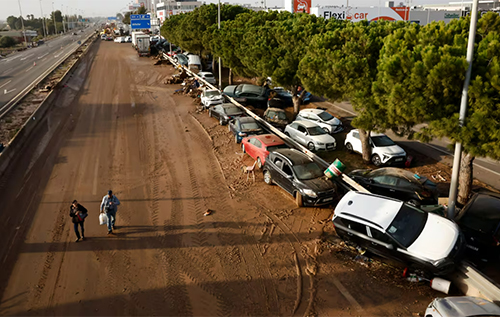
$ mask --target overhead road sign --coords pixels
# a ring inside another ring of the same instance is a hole
[[[117,17],[108,17],[108,20],[117,20]]]
[[[149,14],[133,14],[135,15],[130,15],[131,27],[133,29],[147,29],[151,28],[151,15]]]

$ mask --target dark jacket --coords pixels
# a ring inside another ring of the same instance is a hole
[[[84,222],[85,217],[88,215],[88,212],[86,208],[79,204],[77,204],[76,209],[72,204],[70,207],[70,217],[72,217],[72,221],[73,223],[77,223]],[[78,211],[81,213],[78,215],[76,215],[76,211]]]

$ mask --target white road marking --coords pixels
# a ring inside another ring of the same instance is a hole
[[[50,53],[47,53],[43,55],[38,57],[38,59],[40,59],[48,55]]]
[[[12,92],[16,90],[16,88],[15,88],[11,90],[9,90],[5,89],[4,92],[4,94],[7,94]]]
[[[43,61],[44,61],[48,58],[47,57],[42,60]]]
[[[34,55],[34,53],[30,54],[26,56],[23,58],[21,58],[21,60],[25,60],[29,57]]]
[[[0,86],[0,88],[4,88],[3,87],[11,82],[11,80],[10,80],[6,82]]]
[[[29,68],[24,71],[27,72],[33,68],[35,66],[33,66],[29,67]]]
[[[95,195],[96,195],[97,191],[97,187],[98,173],[99,162],[99,158],[98,156],[96,163],[94,172],[93,189],[92,194]]]

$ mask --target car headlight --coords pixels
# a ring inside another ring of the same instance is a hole
[[[303,192],[304,194],[313,198],[316,198],[317,196],[317,195],[313,190],[309,189],[304,189]]]
[[[324,143],[320,142],[316,142],[317,145],[324,145]]]

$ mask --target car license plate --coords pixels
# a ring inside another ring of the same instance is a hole
[[[397,162],[403,161],[403,158],[398,158],[394,160]]]
[[[327,198],[324,199],[325,202],[333,200],[333,197],[329,197]]]

